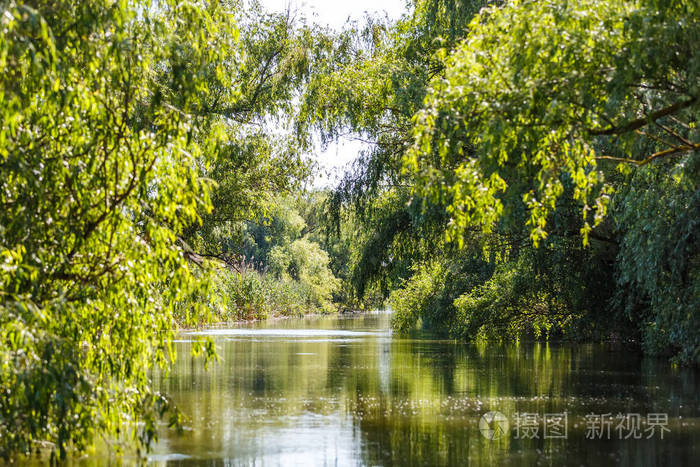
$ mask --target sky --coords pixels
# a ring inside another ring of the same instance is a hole
[[[269,11],[285,11],[288,6],[304,15],[308,21],[329,26],[335,29],[340,29],[349,18],[354,19],[362,18],[367,13],[386,13],[390,19],[398,19],[406,10],[406,0],[259,0]],[[340,140],[337,144],[333,143],[324,151],[318,150],[318,154],[310,155],[318,161],[320,167],[319,174],[312,185],[317,188],[334,186],[342,176],[345,168],[349,166],[359,153],[365,146],[360,142],[347,137]]]
[[[293,10],[297,10],[304,13],[308,20],[340,29],[349,17],[356,19],[361,18],[365,12],[376,13],[386,12],[390,18],[395,19],[399,18],[406,8],[406,0],[283,0],[259,0],[267,9],[273,11],[284,11],[290,4]]]

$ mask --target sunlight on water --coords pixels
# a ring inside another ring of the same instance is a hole
[[[545,344],[473,345],[415,335],[409,338],[393,335],[389,329],[390,315],[385,313],[342,317],[320,317],[249,324],[232,328],[183,333],[175,344],[180,357],[168,377],[155,377],[160,390],[170,395],[190,420],[182,437],[162,427],[161,440],[148,460],[156,465],[477,465],[530,465],[540,463],[555,465],[691,465],[700,453],[700,375],[695,371],[671,368],[664,360],[643,359],[623,348]],[[192,341],[208,336],[215,340],[221,361],[205,370],[203,360],[188,356]],[[555,437],[552,425],[544,438],[546,414],[566,414],[566,436]],[[648,414],[667,414],[663,440],[658,432],[647,439]],[[590,437],[595,415],[609,414],[609,436]],[[625,429],[618,414],[639,414],[640,432]],[[489,413],[501,413],[503,419],[485,415]],[[535,414],[529,425],[520,422]]]

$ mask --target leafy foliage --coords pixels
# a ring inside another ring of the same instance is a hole
[[[367,283],[384,283],[396,313],[395,326],[406,330],[417,323],[464,338],[541,334],[579,338],[642,339],[648,351],[676,353],[683,362],[698,361],[696,258],[696,178],[700,69],[696,44],[700,38],[697,1],[610,0],[573,2],[537,1],[490,2],[482,11],[474,2],[417,1],[413,12],[392,26],[369,20],[366,28],[341,38],[340,58],[311,84],[306,103],[328,138],[352,131],[370,144],[331,201],[336,214],[352,206],[365,231],[356,244],[358,261],[353,264],[353,285],[361,295]]]
[[[664,3],[611,0],[576,2],[510,2],[502,7],[489,7],[473,20],[471,33],[453,54],[441,53],[446,65],[445,77],[434,80],[424,108],[416,117],[415,142],[405,161],[417,182],[417,193],[444,200],[452,219],[450,233],[458,241],[466,226],[477,225],[491,231],[501,216],[506,202],[525,202],[530,214],[528,221],[534,243],[546,237],[547,216],[564,192],[564,173],[575,183],[574,198],[582,202],[583,238],[604,218],[611,191],[601,170],[596,170],[598,160],[611,160],[643,166],[659,158],[677,157],[700,148],[687,124],[697,115],[700,71],[695,50],[700,31],[696,2],[677,1]],[[518,178],[524,177],[537,183],[519,199],[507,194]],[[597,143],[604,143],[611,154],[600,153]],[[649,153],[639,152],[640,144],[646,144]]]
[[[353,24],[334,41],[333,54],[315,64],[316,70],[306,89],[304,104],[298,118],[300,128],[312,126],[321,131],[323,141],[328,141],[349,134],[367,143],[367,148],[359,157],[329,201],[329,213],[333,222],[348,221],[359,233],[351,247],[358,261],[352,262],[352,285],[359,296],[370,290],[385,295],[409,275],[412,262],[428,257],[443,245],[441,238],[447,219],[440,204],[411,193],[413,179],[402,172],[402,156],[412,140],[412,116],[421,109],[431,79],[442,74],[445,65],[434,56],[437,49],[454,47],[467,32],[466,25],[485,2],[470,0],[447,1],[441,0],[420,0],[395,25],[376,18],[368,18],[364,24]]]
[[[254,220],[239,223],[236,229],[237,234],[227,240],[231,246],[232,252],[239,260],[230,264],[226,271],[222,272],[219,296],[221,302],[213,307],[227,311],[217,313],[219,318],[225,320],[231,319],[262,318],[270,316],[334,311],[333,296],[339,286],[339,282],[329,267],[330,259],[328,254],[310,233],[309,227],[299,211],[309,202],[302,195],[298,199],[280,196],[276,198],[266,214],[261,214]]]
[[[614,210],[621,237],[619,258],[618,303],[629,317],[640,325],[646,348],[651,353],[675,353],[682,362],[700,362],[700,312],[700,231],[699,227],[700,219],[700,159],[697,152],[681,164],[667,164],[645,168],[631,175],[629,183],[616,197]]]
[[[258,24],[241,12],[238,2],[53,1],[3,1],[0,12],[0,349],[0,455],[6,460],[48,444],[62,458],[71,449],[86,450],[96,434],[119,446],[149,447],[156,435],[156,421],[172,407],[165,396],[152,391],[148,371],[155,366],[166,369],[174,354],[170,346],[176,316],[182,324],[195,324],[206,318],[207,305],[192,299],[213,295],[207,264],[182,241],[191,238],[212,207],[212,174],[220,187],[213,193],[214,207],[229,219],[249,212],[257,196],[293,184],[305,171],[294,151],[274,152],[264,137],[245,126],[275,102],[287,101],[304,64],[304,51],[278,39],[290,27],[287,21],[267,17]],[[243,206],[232,215],[220,199]],[[274,53],[269,47],[281,45],[291,53]],[[180,424],[180,414],[171,410],[171,424]],[[213,347],[199,348],[213,354]]]
[[[311,313],[325,313],[334,310],[329,298],[336,280],[332,276],[330,282],[319,283],[317,276],[310,275],[299,280],[286,277],[280,278],[271,273],[257,271],[253,268],[243,268],[236,271],[227,270],[220,272],[214,282],[214,308],[215,318],[222,322],[229,322],[247,320],[263,320],[271,317],[288,316],[300,316]]]
[[[255,2],[231,6],[239,9],[240,43],[229,52],[240,54],[240,66],[230,70],[225,83],[216,82],[199,111],[200,115],[221,117],[230,123],[226,141],[222,143],[209,164],[202,168],[202,176],[215,182],[212,194],[212,212],[201,212],[202,222],[190,225],[182,239],[199,255],[227,260],[234,252],[240,239],[239,228],[242,222],[258,217],[272,208],[279,195],[298,190],[310,174],[310,163],[302,157],[306,148],[304,134],[295,139],[289,135],[291,116],[294,112],[294,97],[309,75],[313,58],[323,48],[321,31],[296,22],[289,13],[267,13]]]
[[[531,240],[537,246],[553,231],[552,215],[571,194],[580,214],[579,229],[585,244],[602,234],[615,252],[619,241],[617,271],[622,301],[643,333],[647,349],[658,352],[673,347],[683,361],[697,360],[697,337],[690,330],[697,321],[694,278],[697,268],[688,250],[696,243],[694,213],[694,159],[697,152],[698,74],[696,43],[700,34],[697,6],[695,2],[610,2],[511,2],[484,10],[475,19],[466,40],[451,53],[439,53],[445,62],[445,77],[434,80],[423,110],[416,116],[415,141],[405,159],[405,165],[416,181],[416,194],[443,202],[450,217],[448,237],[462,245],[471,226],[502,234],[504,225],[518,224],[523,205],[528,212],[526,223]],[[533,308],[521,302],[529,296],[521,289],[514,304],[500,303],[524,269],[518,265],[516,275],[507,267],[493,277],[499,285],[459,299],[465,322],[499,323],[499,316],[518,315]],[[549,252],[548,275],[566,285],[555,296],[559,301],[580,284],[591,299],[598,288],[586,286],[586,268],[577,267],[560,276],[556,267],[567,262],[556,254],[561,246]],[[614,196],[617,214],[613,218],[620,240],[602,225]],[[571,310],[590,311],[584,304],[566,299]],[[599,264],[592,272],[610,273],[609,263]],[[609,162],[618,163],[622,178],[611,172]],[[601,250],[594,245],[594,257]],[[614,303],[604,307],[615,311]],[[629,167],[638,167],[631,176]]]

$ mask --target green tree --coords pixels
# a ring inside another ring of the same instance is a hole
[[[444,72],[444,64],[434,53],[441,48],[451,49],[466,35],[468,23],[485,2],[480,0],[421,0],[410,3],[410,10],[396,24],[369,17],[364,24],[353,24],[335,39],[332,54],[314,64],[316,69],[307,88],[299,119],[301,128],[311,125],[320,131],[324,142],[349,134],[367,143],[367,148],[359,157],[329,201],[329,216],[337,221],[345,218],[360,235],[355,236],[352,248],[356,257],[349,276],[359,297],[367,290],[379,288],[385,294],[411,274],[411,264],[418,259],[428,257],[445,244],[440,240],[448,219],[441,206],[424,197],[411,195],[413,180],[402,172],[402,156],[412,140],[412,116],[421,109],[430,81]],[[343,230],[336,224],[336,234]]]
[[[700,37],[700,25],[697,2],[673,1],[668,2],[609,0],[572,2],[511,2],[485,9],[474,20],[467,38],[452,51],[438,52],[445,65],[445,76],[434,79],[422,110],[415,117],[414,141],[403,162],[415,183],[414,194],[444,205],[449,218],[449,237],[461,245],[468,241],[470,229],[501,233],[504,223],[519,223],[523,212],[529,237],[538,246],[556,229],[552,222],[563,203],[576,209],[580,221],[571,223],[582,235],[584,245],[595,236],[613,244],[613,253],[621,236],[616,266],[620,287],[629,287],[628,293],[618,292],[633,320],[642,329],[648,349],[658,351],[669,347],[685,361],[697,361],[700,353],[697,336],[697,258],[696,209],[699,136],[696,124],[700,108],[700,65],[696,45]],[[615,199],[613,216],[607,226],[603,224],[611,199]],[[478,302],[464,299],[461,308],[479,310]]]
[[[200,320],[204,308],[189,300],[208,288],[207,271],[186,260],[194,257],[181,241],[210,212],[212,183],[204,177],[211,173],[239,171],[219,185],[238,199],[253,200],[260,180],[273,172],[278,179],[298,173],[296,159],[272,156],[272,150],[254,150],[256,157],[246,162],[245,144],[261,147],[261,138],[243,131],[233,117],[251,119],[277,95],[251,64],[267,54],[255,49],[256,37],[262,37],[262,49],[272,42],[267,31],[255,36],[237,2],[53,1],[2,1],[0,8],[0,387],[0,455],[6,460],[48,444],[63,458],[70,449],[85,451],[97,434],[117,444],[147,449],[155,437],[157,419],[172,408],[166,397],[152,390],[148,371],[155,366],[166,369],[174,354],[170,346],[176,317],[190,323]],[[178,424],[179,414],[171,410],[171,423]],[[263,90],[273,98],[256,99]],[[233,114],[215,105],[238,109]],[[276,27],[265,22],[262,31]]]
[[[184,233],[183,239],[193,251],[202,256],[221,259],[230,262],[243,240],[242,223],[266,214],[283,194],[298,190],[310,174],[310,163],[301,156],[307,148],[304,137],[291,137],[292,117],[295,111],[294,97],[309,77],[314,56],[322,49],[321,31],[293,19],[290,13],[266,13],[256,1],[240,5],[236,14],[239,31],[239,44],[229,46],[229,52],[240,60],[240,66],[228,70],[225,83],[213,72],[206,78],[210,90],[197,113],[206,117],[220,117],[228,122],[227,139],[221,145],[208,165],[202,167],[202,176],[214,181],[211,212],[201,212],[202,222],[192,223]]]
[[[395,325],[404,328],[420,323],[467,338],[537,332],[583,338],[614,336],[634,340],[641,334],[648,351],[670,351],[688,363],[700,357],[697,335],[697,254],[696,213],[699,91],[697,43],[700,35],[697,2],[674,0],[551,2],[521,1],[491,2],[480,12],[481,2],[415,1],[412,12],[393,25],[369,18],[367,25],[341,34],[325,69],[314,76],[306,93],[304,123],[313,122],[328,140],[350,132],[369,144],[330,201],[330,209],[337,219],[349,209],[363,232],[354,239],[350,278],[360,295],[369,283],[382,284],[396,312]]]
[[[700,147],[694,125],[698,110],[699,74],[696,45],[700,31],[696,2],[673,1],[669,2],[608,0],[576,2],[513,2],[488,8],[475,19],[467,39],[452,53],[440,52],[446,66],[445,77],[434,80],[422,111],[416,116],[415,141],[404,163],[417,182],[416,192],[444,200],[451,218],[451,232],[457,240],[466,227],[476,225],[490,231],[502,215],[506,204],[527,204],[531,237],[535,243],[546,237],[547,216],[564,192],[564,174],[574,182],[574,198],[582,203],[583,237],[605,217],[611,191],[602,170],[596,169],[602,160],[640,166],[671,157],[680,162]],[[534,180],[533,188],[521,194],[518,179]]]
[[[688,363],[700,361],[700,222],[700,154],[696,153],[679,164],[671,162],[643,168],[634,172],[615,197],[612,211],[619,229],[620,245],[617,280],[618,284],[616,303],[627,316],[639,325],[646,350],[651,353],[677,355],[680,361]]]

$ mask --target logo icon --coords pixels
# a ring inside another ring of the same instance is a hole
[[[507,418],[503,413],[496,411],[489,411],[482,416],[479,421],[479,430],[484,437],[490,440],[499,439],[508,433],[509,426],[509,422]]]

